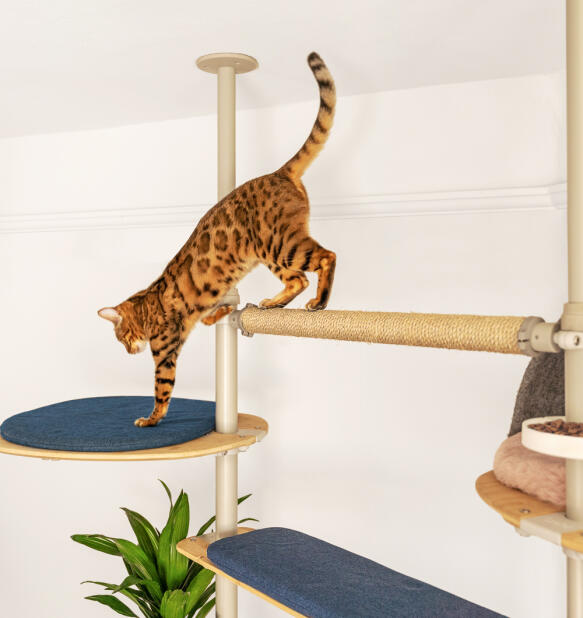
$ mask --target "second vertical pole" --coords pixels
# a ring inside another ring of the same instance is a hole
[[[569,301],[565,306],[561,324],[563,330],[583,331],[583,177],[581,169],[583,162],[583,114],[581,110],[583,103],[583,8],[581,0],[567,0],[566,6],[567,40],[567,120],[568,240],[568,263]],[[583,422],[583,350],[566,350],[565,355],[565,405],[567,421]],[[583,461],[566,459],[566,514],[569,519],[583,521]],[[567,562],[567,613],[570,618],[581,618],[583,614],[583,563],[580,558],[568,557]]]
[[[197,59],[197,66],[205,71],[218,74],[218,197],[219,201],[234,189],[236,184],[235,165],[235,74],[251,71],[257,67],[256,59],[240,54],[211,54]],[[238,427],[237,374],[237,330],[226,317],[216,323],[216,431],[220,433],[236,433]],[[216,533],[219,538],[234,535],[237,529],[238,456],[235,452],[216,456]],[[237,618],[237,586],[225,578],[216,576],[216,618]],[[221,304],[237,306],[239,299],[237,290],[233,289],[222,299]]]

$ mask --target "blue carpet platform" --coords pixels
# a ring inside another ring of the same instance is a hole
[[[154,403],[153,397],[137,396],[115,396],[79,399],[61,402],[18,414],[5,420],[0,427],[0,435],[6,440],[15,444],[43,449],[82,452],[116,452],[158,448],[186,442],[207,434],[215,429],[215,402],[176,398],[171,399],[168,415],[156,426],[140,428],[133,425],[136,418],[150,416]]]
[[[285,528],[267,528],[215,541],[208,547],[207,556],[220,569],[233,578],[246,584],[299,613],[312,618],[426,618],[431,617],[488,618],[500,615],[435,587],[392,570],[370,560],[305,534]]]

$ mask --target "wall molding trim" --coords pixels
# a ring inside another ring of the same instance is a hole
[[[551,185],[477,190],[387,194],[315,199],[311,203],[313,220],[330,220],[393,217],[451,215],[566,209],[567,200],[566,183],[557,183]],[[95,210],[21,214],[0,214],[0,234],[142,228],[174,226],[185,226],[192,228],[208,208],[208,204],[193,204],[193,205],[140,208],[122,208],[114,210]]]

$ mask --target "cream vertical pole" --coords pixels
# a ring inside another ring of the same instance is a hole
[[[565,306],[561,324],[563,330],[583,331],[583,118],[583,13],[582,0],[567,0],[567,100],[568,200],[568,265],[569,299]],[[567,420],[583,422],[583,350],[565,350],[565,387]],[[567,518],[583,521],[583,461],[567,460]],[[567,613],[570,618],[581,618],[583,614],[583,571],[581,559],[567,557]]]
[[[258,66],[253,58],[239,54],[211,54],[197,59],[197,65],[203,70],[217,74],[218,80],[218,200],[232,191],[236,185],[235,162],[235,104],[236,74],[253,70]],[[238,426],[237,379],[237,329],[224,317],[216,326],[216,431],[220,433],[236,433]],[[226,453],[216,457],[216,531],[218,537],[232,536],[237,531],[238,457],[237,453]],[[237,586],[225,578],[217,575],[216,586],[216,618],[237,618]],[[233,289],[222,299],[221,304],[237,306],[239,299],[237,290]]]
[[[228,318],[224,318],[216,324],[215,340],[216,344],[216,430],[220,433],[236,433],[238,425],[237,330],[230,325]],[[236,184],[235,165],[235,69],[231,66],[221,66],[218,70],[218,195],[219,200],[233,190]],[[216,529],[218,537],[230,536],[236,533],[237,526],[238,466],[238,456],[235,452],[216,456]],[[216,617],[221,618],[236,618],[238,613],[238,593],[236,585],[224,578],[216,576]],[[229,292],[234,297],[231,301],[236,307],[239,301],[237,290]]]

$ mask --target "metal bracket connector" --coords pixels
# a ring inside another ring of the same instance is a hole
[[[230,314],[229,319],[231,325],[240,330],[243,336],[252,337],[254,334],[247,331],[243,328],[241,316],[242,316],[242,312],[249,308],[257,308],[257,305],[251,303],[247,303],[244,308],[233,312]]]
[[[229,290],[221,299],[217,305],[218,306],[237,306],[240,302],[240,297],[238,291],[236,287]]]
[[[267,431],[261,429],[253,428],[245,429],[239,428],[236,433],[240,438],[250,436],[254,436],[256,440],[254,444],[256,444],[262,440],[267,435]],[[251,445],[246,445],[244,446],[238,447],[217,453],[216,454],[217,457],[224,456],[231,454],[237,454],[242,453],[248,451]]]
[[[567,548],[563,548],[563,551],[565,555],[569,558],[579,560],[579,561],[583,560],[583,554],[580,553],[572,549]]]
[[[583,332],[571,331],[559,331],[554,334],[553,339],[557,346],[564,350],[572,350],[583,349]]]
[[[522,518],[520,521],[520,527],[515,529],[522,536],[532,536],[537,537],[557,545],[561,548],[568,557],[583,560],[583,554],[575,550],[563,545],[563,538],[565,534],[576,532],[579,534],[583,531],[583,522],[567,519],[565,512],[556,512],[538,516]]]
[[[569,532],[577,531],[582,529],[582,522],[568,519],[564,512],[558,512],[529,518],[523,518],[520,522],[520,527],[523,532],[543,539],[560,546],[562,545],[562,535]]]
[[[516,533],[521,536],[526,537],[530,537],[531,535],[518,527],[515,526],[514,528]]]
[[[526,318],[522,323],[518,333],[518,345],[523,354],[533,357],[535,357],[542,353],[558,353],[561,349],[555,341],[555,336],[559,330],[560,326],[560,322],[545,322],[542,318],[532,316]]]
[[[215,454],[216,457],[223,457],[229,455],[237,455],[241,453],[247,452],[249,448],[249,446],[242,446],[244,447],[239,447],[235,448],[225,451],[220,452]]]
[[[532,343],[534,327],[545,322],[542,318],[534,316],[530,316],[523,321],[518,332],[518,346],[523,354],[534,357],[539,355],[540,351],[534,348]]]

